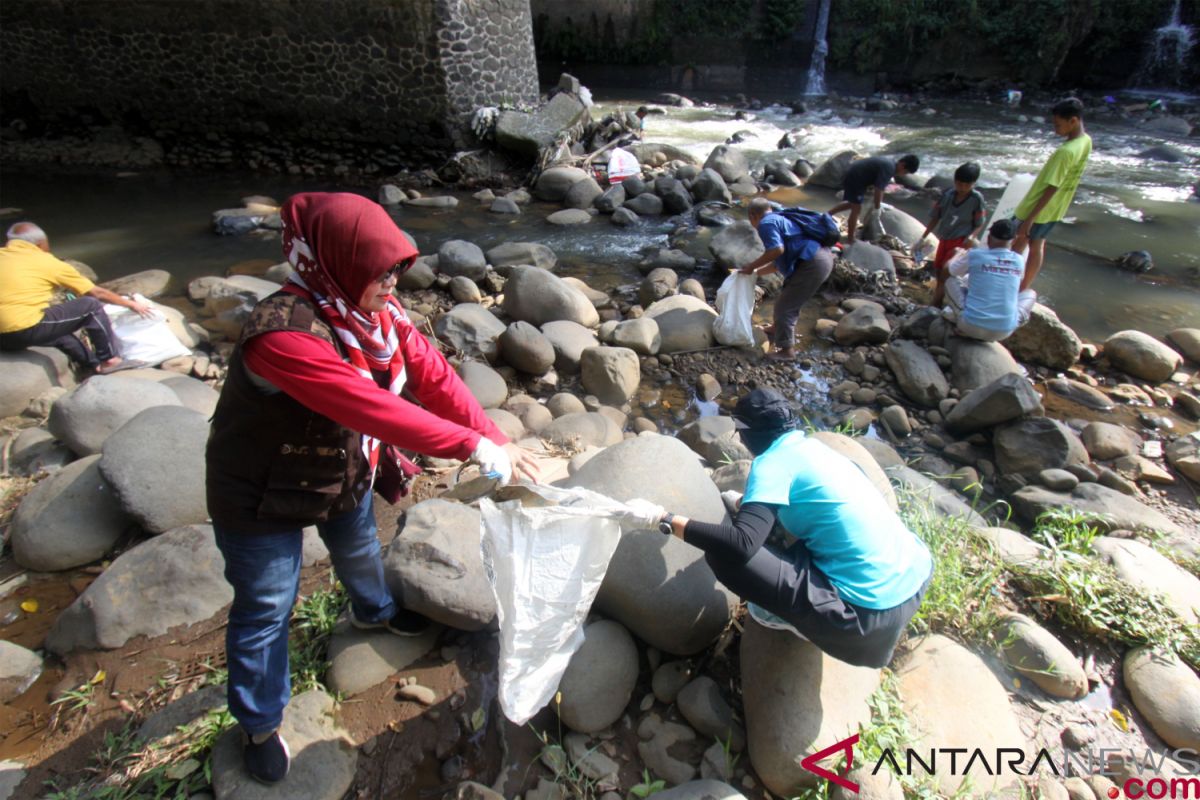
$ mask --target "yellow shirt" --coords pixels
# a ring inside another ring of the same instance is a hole
[[[13,239],[0,249],[0,333],[8,333],[27,329],[40,322],[56,288],[64,288],[77,295],[87,294],[95,285],[70,265],[42,250],[35,244],[23,240]]]

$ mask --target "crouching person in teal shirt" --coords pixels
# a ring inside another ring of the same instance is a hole
[[[774,389],[755,389],[738,402],[734,416],[745,444],[755,455],[741,507],[732,525],[709,524],[665,513],[659,529],[706,551],[707,563],[723,584],[748,602],[750,614],[763,626],[791,630],[841,661],[860,666],[887,666],[903,631],[919,607],[932,572],[932,559],[925,546],[902,522],[858,465],[797,429],[800,421],[790,403]],[[767,547],[766,540],[778,521],[791,541],[785,550]]]

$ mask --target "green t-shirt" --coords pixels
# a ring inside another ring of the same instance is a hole
[[[1092,148],[1092,140],[1086,133],[1067,141],[1055,151],[1042,168],[1030,189],[1015,211],[1015,216],[1025,222],[1046,188],[1052,186],[1058,189],[1036,218],[1035,223],[1055,222],[1064,218],[1079,184]]]

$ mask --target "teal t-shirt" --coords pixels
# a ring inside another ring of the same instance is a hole
[[[771,447],[753,461],[743,502],[760,502],[779,506],[778,517],[785,530],[806,545],[816,566],[827,576],[845,601],[869,609],[881,610],[895,607],[912,597],[931,574],[932,560],[928,550],[888,506],[884,498],[854,462],[798,431],[781,436]]]

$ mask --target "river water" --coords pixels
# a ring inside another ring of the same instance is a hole
[[[1138,328],[1157,335],[1178,326],[1200,326],[1200,204],[1187,199],[1198,176],[1196,166],[1142,160],[1137,153],[1163,139],[1124,122],[1088,122],[1094,152],[1067,223],[1056,230],[1036,288],[1065,321],[1087,338],[1101,339],[1117,329]],[[50,173],[7,169],[0,173],[0,206],[22,209],[2,220],[34,219],[48,231],[55,254],[88,262],[103,279],[157,266],[177,276],[177,290],[196,276],[248,270],[281,260],[277,235],[221,237],[210,232],[211,211],[240,204],[240,197],[262,193],[282,199],[295,191],[343,189],[336,181],[233,174],[182,176],[159,173]],[[937,116],[927,117],[908,111],[868,113],[827,107],[796,118],[776,106],[749,120],[735,120],[729,107],[679,109],[646,118],[646,140],[672,143],[704,158],[712,148],[739,130],[748,137],[739,146],[755,164],[776,157],[804,156],[815,163],[849,146],[863,153],[917,152],[923,161],[919,175],[950,174],[960,162],[976,159],[984,167],[979,186],[993,204],[1012,175],[1035,172],[1058,143],[1044,120],[1018,121],[1016,110],[947,100]],[[558,228],[543,222],[552,207],[535,203],[517,218],[494,215],[478,207],[468,193],[458,192],[459,208],[448,211],[403,207],[393,215],[427,253],[448,239],[464,238],[485,248],[504,241],[541,241],[558,252],[565,273],[581,276],[601,290],[632,281],[642,249],[664,244],[672,226],[665,220],[645,220],[635,231],[611,226],[602,216],[586,226]],[[1149,249],[1157,266],[1149,275],[1134,275],[1117,270],[1111,260],[1125,251]],[[831,191],[816,189],[792,195],[815,208],[826,208],[836,202]],[[929,206],[926,199],[892,197],[889,201],[923,219]],[[786,130],[802,130],[801,151],[776,151],[776,143]],[[1200,160],[1200,144],[1195,139],[1170,142]],[[601,112],[619,104],[602,103]]]

